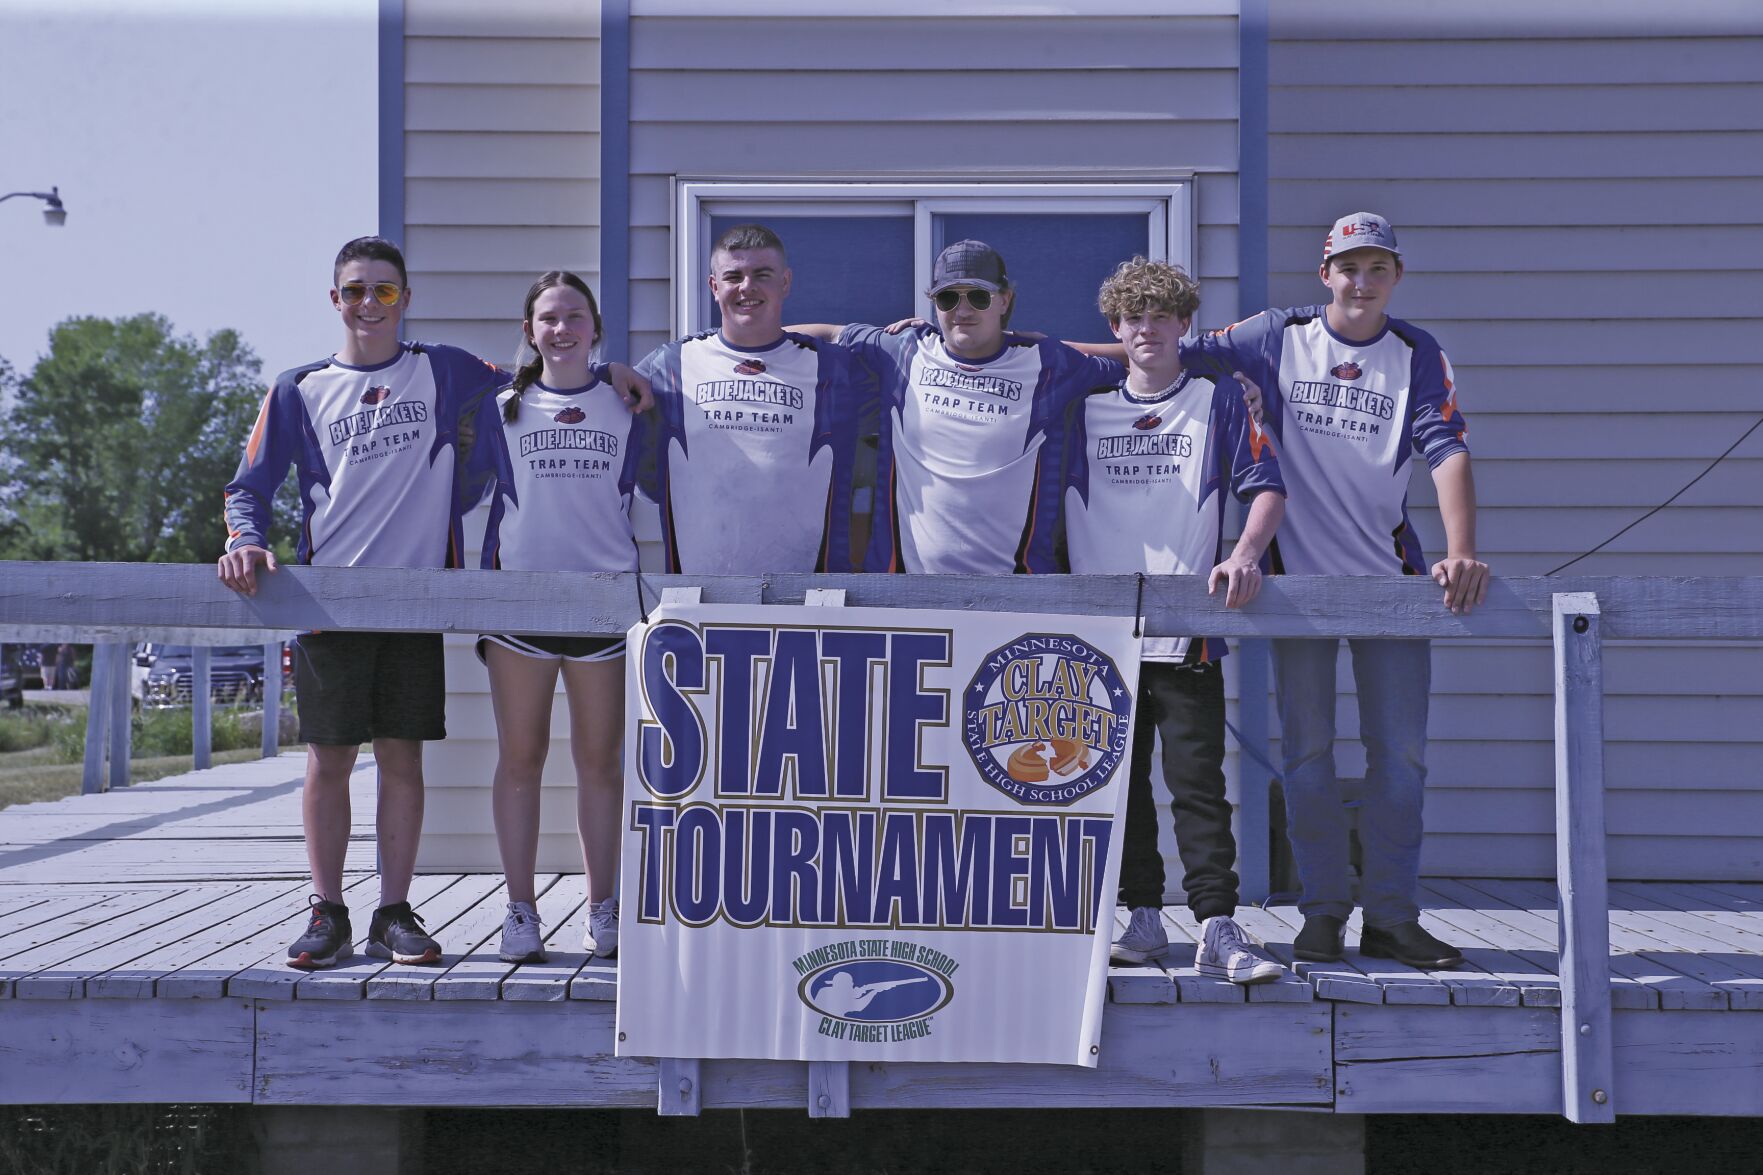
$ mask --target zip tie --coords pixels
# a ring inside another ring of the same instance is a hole
[[[1137,592],[1135,604],[1135,623],[1132,635],[1136,639],[1142,636],[1142,613],[1143,597],[1146,580],[1145,575],[1141,572],[1135,573],[1137,581]]]

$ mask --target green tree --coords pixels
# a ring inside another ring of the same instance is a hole
[[[205,342],[177,333],[162,315],[144,314],[122,319],[73,318],[52,331],[50,351],[22,381],[8,370],[0,375],[13,383],[3,426],[7,516],[0,519],[0,546],[10,557],[120,561],[201,562],[216,560],[224,547],[221,489],[231,478],[263,395],[260,360],[233,330],[214,331]],[[277,502],[283,515],[292,499],[284,493]],[[276,529],[283,536],[294,533],[285,522]]]

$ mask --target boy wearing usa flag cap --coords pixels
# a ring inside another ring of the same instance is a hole
[[[1314,575],[1431,574],[1452,612],[1467,612],[1485,599],[1490,570],[1476,553],[1474,482],[1451,365],[1432,335],[1386,312],[1405,267],[1394,229],[1383,215],[1360,211],[1339,218],[1326,237],[1318,276],[1331,295],[1326,304],[1264,312],[1183,348],[1184,362],[1226,373],[1242,373],[1266,392],[1259,410],[1279,452],[1289,495],[1286,516],[1271,549],[1275,572]],[[1458,966],[1463,956],[1420,926],[1417,897],[1431,656],[1428,641],[1349,639],[1368,769],[1358,817],[1363,852],[1361,953],[1431,969]],[[1293,949],[1297,959],[1333,961],[1343,956],[1345,924],[1353,908],[1346,822],[1334,766],[1336,641],[1294,639],[1273,641],[1289,832],[1302,890],[1304,924]],[[1446,556],[1428,566],[1405,508],[1411,458],[1419,456],[1430,466],[1446,537]]]

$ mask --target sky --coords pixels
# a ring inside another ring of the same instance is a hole
[[[162,313],[185,335],[234,327],[263,360],[265,378],[334,351],[339,331],[327,300],[331,262],[342,241],[377,230],[377,0],[0,0],[0,192],[59,190],[68,212],[65,227],[46,227],[40,201],[20,197],[0,203],[0,354],[25,374],[47,348],[49,329],[68,317]]]

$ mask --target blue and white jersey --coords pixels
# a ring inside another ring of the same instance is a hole
[[[480,560],[483,568],[577,571],[629,571],[638,568],[637,548],[629,512],[639,459],[639,424],[615,390],[597,379],[578,389],[559,390],[535,381],[518,394],[510,387],[484,400],[478,416],[474,472],[482,458],[495,486]],[[513,420],[504,410],[515,403]]]
[[[461,349],[407,342],[393,359],[372,367],[350,367],[334,357],[283,373],[265,397],[235,478],[225,487],[225,515],[229,531],[228,551],[247,544],[267,547],[271,503],[291,464],[297,464],[303,519],[297,556],[300,563],[329,566],[454,567],[462,565],[461,515],[472,504],[461,491],[458,459],[459,421],[471,419],[483,397],[508,381],[508,374]]]
[[[1426,574],[1427,564],[1406,509],[1411,453],[1420,453],[1432,467],[1467,448],[1463,439],[1467,425],[1457,407],[1451,364],[1427,332],[1393,317],[1375,338],[1360,343],[1341,338],[1328,327],[1323,305],[1295,309],[1269,310],[1182,347],[1183,363],[1215,372],[1223,383],[1233,371],[1243,371],[1263,389],[1266,426],[1276,441],[1289,496],[1285,517],[1273,547],[1275,571],[1311,575]]]
[[[1061,425],[1067,406],[1093,389],[1121,381],[1125,368],[1113,361],[1088,357],[1054,340],[1031,341],[1009,336],[998,354],[973,362],[950,355],[939,332],[927,326],[890,335],[875,326],[850,325],[839,340],[855,349],[878,375],[882,412],[875,505],[865,571],[998,574],[1051,571],[1052,566],[1038,565],[1034,554],[1044,548],[1038,533],[1052,512],[1037,503],[1041,450],[1048,433]]]
[[[646,357],[637,369],[651,381],[656,402],[638,485],[643,494],[660,505],[667,571],[688,573],[741,574],[854,570],[850,525],[854,458],[863,418],[873,411],[873,382],[845,348],[788,332],[768,347],[739,348],[712,332],[665,344]]]
[[[1273,443],[1247,415],[1237,383],[1184,371],[1174,385],[1141,400],[1122,386],[1093,394],[1072,405],[1057,446],[1062,458],[1043,475],[1058,488],[1048,495],[1061,500],[1070,572],[1084,574],[1130,573],[1207,575],[1221,558],[1226,491],[1245,502],[1262,491],[1285,492]],[[1144,659],[1181,661],[1187,657],[1192,638],[1146,637],[1141,647]],[[1223,640],[1201,637],[1200,660],[1215,660],[1225,654]]]

